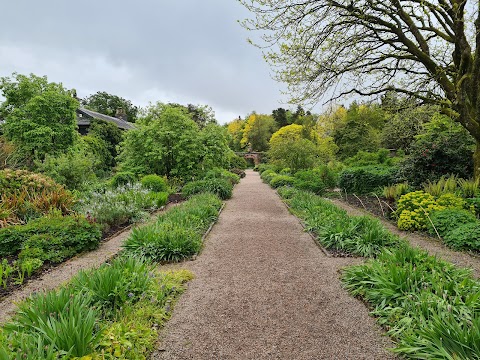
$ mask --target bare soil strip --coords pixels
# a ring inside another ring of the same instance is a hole
[[[26,298],[35,292],[51,290],[67,282],[81,270],[97,267],[109,260],[118,254],[124,241],[131,234],[131,227],[128,228],[116,235],[101,243],[99,249],[75,257],[46,272],[39,277],[28,282],[24,287],[4,298],[0,303],[0,324],[5,323],[13,314],[16,308],[16,303]],[[155,211],[154,216],[160,212],[165,210],[177,204],[169,203],[164,210]]]
[[[373,216],[380,220],[387,229],[393,233],[409,241],[414,246],[426,250],[430,255],[435,255],[460,267],[472,269],[473,273],[476,278],[480,278],[480,257],[464,252],[455,251],[447,247],[438,239],[423,235],[419,233],[412,233],[399,230],[395,225],[386,220],[366,211],[350,205],[340,200],[332,200],[336,205],[344,209],[351,215],[368,215]]]
[[[217,223],[206,240],[206,247],[196,261],[181,264],[194,272],[196,277],[178,303],[173,316],[162,333],[158,351],[153,355],[153,359],[395,359],[386,349],[394,346],[377,326],[364,304],[350,296],[341,286],[339,279],[339,270],[344,266],[361,262],[360,259],[327,257],[315,244],[309,234],[305,233],[297,219],[290,214],[276,193],[261,181],[257,173],[248,170],[247,175],[235,189],[233,198],[228,202]]]

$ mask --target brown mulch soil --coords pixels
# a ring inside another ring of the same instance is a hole
[[[473,274],[476,278],[480,278],[480,255],[465,252],[455,251],[449,248],[442,243],[440,239],[432,237],[422,233],[416,232],[408,232],[399,230],[394,221],[385,219],[374,212],[368,212],[357,202],[347,203],[343,200],[334,199],[333,202],[337,205],[346,210],[350,215],[363,215],[367,214],[376,216],[389,231],[409,241],[413,246],[418,247],[427,251],[432,255],[435,255],[460,267],[472,269]]]
[[[196,276],[176,306],[173,316],[162,333],[160,346],[153,356],[154,359],[395,359],[386,349],[394,346],[377,325],[362,302],[352,297],[342,288],[339,278],[339,272],[344,266],[361,263],[362,259],[348,258],[338,258],[326,256],[303,229],[297,219],[289,213],[276,193],[261,181],[257,173],[247,170],[247,177],[236,186],[233,197],[226,205],[217,223],[206,240],[206,246],[196,261],[181,264],[194,272]]]

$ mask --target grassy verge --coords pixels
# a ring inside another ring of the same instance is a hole
[[[152,264],[142,259],[125,256],[116,259],[94,270],[79,273],[68,285],[57,290],[35,294],[18,306],[17,312],[13,319],[0,330],[0,359],[69,359],[73,358],[92,359],[145,359],[154,347],[160,327],[169,317],[175,301],[184,289],[184,283],[192,278],[192,273],[182,270],[175,272],[158,272]]]

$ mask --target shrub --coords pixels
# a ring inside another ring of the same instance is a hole
[[[278,174],[272,170],[267,170],[263,172],[262,172],[260,176],[263,181],[269,184],[273,177],[277,176]]]
[[[281,175],[292,175],[292,170],[289,168],[284,168],[278,173]]]
[[[475,212],[476,216],[479,217],[480,215],[480,198],[476,197],[472,198],[469,198],[465,199],[467,204],[468,208]]]
[[[277,188],[281,186],[288,186],[286,185],[292,186],[295,180],[294,177],[287,175],[276,175],[271,179],[270,184],[273,188]]]
[[[240,180],[240,176],[238,175],[223,169],[219,168],[215,168],[213,169],[208,171],[204,177],[204,179],[223,179],[228,181],[233,185],[238,184]]]
[[[364,194],[365,193],[371,192],[381,187],[388,186],[395,182],[396,173],[398,169],[396,167],[374,166],[367,166],[363,167],[351,168],[346,169],[340,173],[339,187],[350,193]]]
[[[428,219],[428,215],[431,211],[444,209],[446,208],[437,204],[433,196],[423,191],[415,191],[402,196],[400,198],[397,204],[397,209],[395,213],[398,217],[398,227],[402,230],[419,230],[426,229]]]
[[[167,192],[151,192],[146,195],[149,199],[149,203],[151,202],[156,208],[160,208],[165,205],[166,205],[168,201],[169,193]]]
[[[335,182],[333,173],[326,167],[322,167],[309,170],[298,171],[295,175],[295,182],[294,184],[297,188],[308,191],[311,191],[321,196],[325,191],[326,185],[325,180],[330,188],[335,186]]]
[[[384,165],[391,166],[398,162],[400,158],[395,158],[390,156],[390,151],[387,149],[379,149],[377,152],[360,151],[352,157],[350,157],[344,160],[345,165],[352,167],[360,167],[372,165]]]
[[[58,184],[50,178],[23,170],[14,171],[6,169],[0,171],[0,228],[12,225],[22,224],[39,217],[55,212],[59,212],[65,215],[71,213],[73,207],[76,201],[74,196],[61,185]]]
[[[477,221],[476,217],[471,213],[465,210],[455,209],[446,209],[442,210],[432,211],[430,214],[430,220],[427,224],[428,231],[430,234],[435,236],[437,232],[442,237],[457,227],[464,224],[475,222]]]
[[[137,180],[137,176],[133,172],[123,171],[125,172],[120,172],[113,176],[110,181],[110,186],[111,184],[112,188],[116,188],[122,186],[126,186],[130,184],[134,184]]]
[[[193,195],[206,192],[218,195],[222,200],[229,199],[232,195],[233,187],[229,181],[223,179],[213,178],[215,179],[200,180],[191,182],[187,184],[183,187],[182,192],[183,196],[187,198],[191,197]]]
[[[246,175],[245,171],[241,169],[237,168],[232,168],[229,170],[232,174],[233,173],[239,176],[240,178],[244,178]]]
[[[244,158],[233,153],[231,153],[231,154],[229,157],[229,167],[232,168],[237,168],[243,170],[247,168],[247,163],[245,159]]]
[[[157,175],[151,174],[153,175],[148,175],[144,176],[141,180],[142,187],[151,191],[156,192],[166,192],[168,189],[166,180],[162,177]]]
[[[453,209],[462,209],[467,207],[467,202],[462,198],[452,193],[446,193],[437,198],[437,203],[438,205]]]
[[[45,217],[34,220],[25,225],[12,226],[0,230],[0,256],[5,256],[14,255],[19,251],[31,251],[35,249],[43,256],[42,260],[47,260],[55,262],[59,262],[80,252],[94,249],[98,246],[101,235],[100,227],[96,224],[89,222],[86,218],[79,216],[67,216],[63,217]]]

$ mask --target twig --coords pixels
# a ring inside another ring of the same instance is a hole
[[[360,198],[355,194],[353,194],[360,202],[363,207],[366,211],[368,211],[366,207]]]
[[[385,213],[382,205],[380,199],[376,193],[374,193],[374,194],[378,201],[382,212],[382,216],[385,217]]]
[[[382,200],[382,202],[388,206],[392,212],[395,212],[395,210],[386,202]]]

